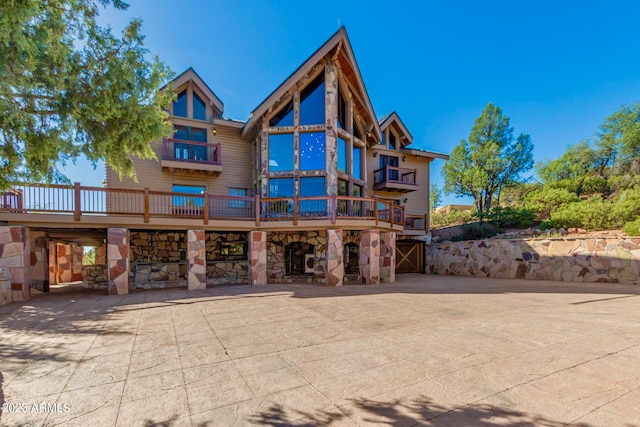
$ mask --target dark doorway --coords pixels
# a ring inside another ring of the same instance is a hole
[[[344,247],[344,262],[345,274],[359,274],[359,245],[355,243],[347,243]]]
[[[285,258],[286,274],[290,275],[309,274],[313,274],[315,269],[315,246],[304,242],[293,242],[285,247]]]

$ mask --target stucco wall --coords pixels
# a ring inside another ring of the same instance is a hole
[[[425,256],[427,273],[483,277],[514,278],[584,282],[640,283],[639,275],[640,267],[640,238],[560,238],[555,239],[501,240],[469,241],[437,243],[425,246]]]

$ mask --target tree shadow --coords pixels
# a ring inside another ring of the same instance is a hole
[[[389,402],[370,399],[350,399],[351,404],[334,411],[318,411],[311,413],[278,405],[273,405],[249,417],[249,422],[256,424],[275,427],[309,427],[330,424],[344,418],[349,418],[357,424],[361,422],[383,426],[404,427],[414,426],[418,424],[426,426],[434,425],[477,426],[488,427],[510,425],[529,427],[543,426],[548,427],[559,427],[567,425],[570,421],[553,420],[539,415],[528,414],[521,411],[484,404],[472,404],[456,407],[437,404],[426,396],[420,396],[414,399],[406,399]],[[585,423],[571,423],[575,427],[590,427]]]

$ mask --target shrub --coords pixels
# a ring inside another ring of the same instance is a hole
[[[552,212],[563,206],[567,205],[570,203],[579,201],[578,197],[573,193],[564,188],[553,188],[546,186],[545,187],[535,190],[526,195],[524,202],[524,207],[537,213],[538,219],[543,220],[549,219]]]
[[[622,231],[628,235],[631,236],[640,236],[640,218],[638,218],[633,221],[629,221],[623,226]]]
[[[619,193],[615,199],[612,208],[612,215],[617,221],[619,226],[640,216],[640,189],[636,187],[636,188],[625,190]]]
[[[498,227],[525,228],[530,226],[535,218],[535,213],[529,209],[521,209],[510,207],[502,207],[499,206],[492,208],[488,214],[483,217]]]
[[[566,205],[552,212],[550,220],[547,222],[550,227],[556,228],[565,227],[563,228],[575,227],[584,228],[588,230],[603,230],[613,228],[616,223],[612,214],[612,204],[604,200],[601,197],[595,196],[588,199]]]
[[[470,222],[473,218],[473,213],[470,211],[465,211],[451,210],[447,211],[441,210],[443,211],[433,211],[431,215],[431,227],[443,227],[451,225],[465,223]]]
[[[497,227],[494,224],[485,222],[478,222],[476,223],[466,224],[461,227],[463,232],[463,234],[458,238],[461,240],[475,240],[487,238],[492,237],[496,235],[498,231]]]

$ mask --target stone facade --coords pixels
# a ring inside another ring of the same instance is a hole
[[[67,244],[56,244],[56,258],[55,258],[57,266],[56,271],[57,272],[56,283],[68,283],[72,281],[73,270],[72,267],[72,254],[71,245]]]
[[[187,236],[188,248],[187,252],[188,270],[188,290],[205,290],[207,284],[206,269],[205,230],[187,230]]]
[[[395,269],[396,261],[395,257],[396,245],[396,232],[384,232],[380,234],[380,281],[386,283],[391,283],[395,282]]]
[[[326,235],[327,248],[326,251],[326,284],[329,286],[342,286],[344,283],[344,277],[345,273],[343,255],[343,231],[338,229],[336,230],[327,230]]]
[[[82,274],[83,276],[83,287],[94,289],[108,289],[108,271],[106,263],[104,264],[96,264],[94,265],[89,265],[83,266]]]
[[[378,284],[380,281],[380,234],[379,230],[365,230],[361,232],[360,249],[360,266],[361,284]]]
[[[248,250],[249,272],[249,283],[252,285],[267,285],[267,233],[263,231],[251,231],[248,235],[249,245]]]
[[[215,285],[218,284],[248,284],[249,264],[248,260],[240,260],[238,261],[211,261],[207,262],[207,284]]]
[[[30,247],[31,251],[30,256],[30,266],[31,288],[42,292],[49,289],[49,246],[46,232],[30,230]]]
[[[0,228],[0,267],[3,271],[4,276],[11,279],[12,301],[27,301],[30,297],[30,283],[31,257],[29,231],[27,228],[19,226],[4,226]]]
[[[108,276],[108,293],[111,295],[120,295],[129,293],[130,250],[129,241],[130,241],[129,230],[122,228],[109,228],[107,232],[107,254]]]
[[[554,239],[498,240],[450,242],[427,245],[425,249],[425,259],[428,273],[436,274],[445,274],[484,277],[509,278],[586,282],[640,283],[640,238],[564,238]]]
[[[268,233],[267,256],[267,271],[269,282],[281,282],[306,280],[321,283],[325,283],[326,257],[326,233],[323,231],[302,231],[298,232],[272,232]],[[293,244],[298,244],[306,246],[309,253],[313,253],[314,265],[314,269],[313,273],[287,274],[287,255],[286,250]]]

